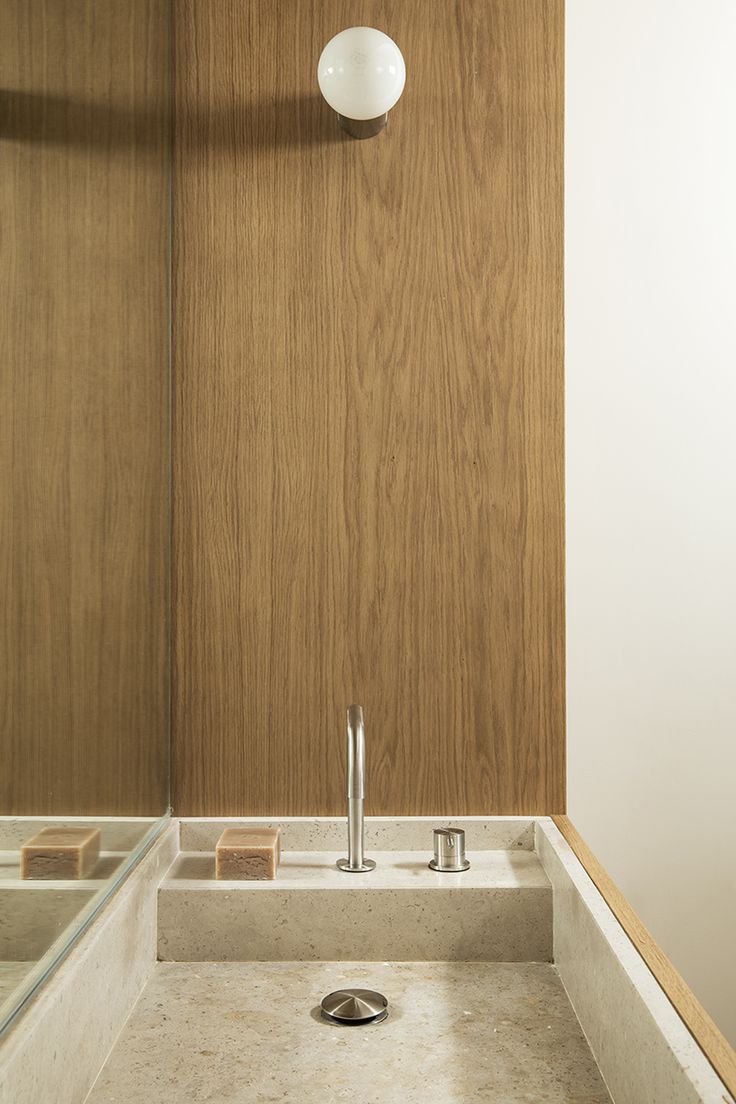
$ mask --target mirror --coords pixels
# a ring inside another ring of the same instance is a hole
[[[3,0],[0,51],[3,72],[0,189],[3,253],[0,331],[4,340],[0,376],[0,586],[2,618],[0,637],[0,1028],[9,1020],[91,918],[151,839],[168,808],[169,324],[169,14],[166,2],[96,2],[93,17],[85,4],[42,5]],[[99,828],[99,857],[74,871],[46,866],[44,878],[21,877],[21,847],[48,826]]]

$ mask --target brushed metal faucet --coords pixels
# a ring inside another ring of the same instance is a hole
[[[348,858],[337,860],[337,866],[341,871],[360,873],[373,870],[376,865],[375,861],[364,858],[364,807],[365,785],[365,732],[362,706],[352,704],[347,711],[347,786],[348,812]]]

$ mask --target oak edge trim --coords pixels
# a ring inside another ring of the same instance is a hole
[[[731,1094],[736,1095],[736,1053],[680,974],[665,954],[625,897],[585,842],[567,815],[555,814],[550,817],[569,845],[622,928],[719,1077]]]

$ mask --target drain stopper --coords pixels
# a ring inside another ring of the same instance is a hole
[[[328,994],[321,1002],[322,1015],[331,1022],[343,1024],[364,1025],[381,1022],[388,1017],[387,998],[376,991],[364,989],[342,989]]]

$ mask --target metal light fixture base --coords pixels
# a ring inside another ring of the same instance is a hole
[[[373,871],[376,866],[376,862],[370,859],[363,859],[362,863],[357,865],[351,865],[349,859],[345,858],[337,860],[336,867],[342,871],[354,873],[361,873]]]
[[[388,112],[385,113],[373,119],[361,120],[352,119],[337,113],[338,120],[342,129],[352,137],[360,140],[369,138],[378,134],[386,126],[388,118]]]

